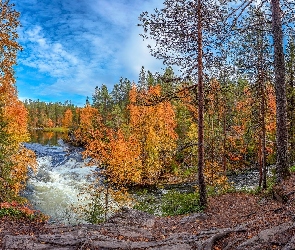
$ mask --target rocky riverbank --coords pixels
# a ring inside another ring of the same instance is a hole
[[[28,249],[32,250],[45,249],[65,250],[76,249],[156,249],[160,250],[169,249],[179,249],[183,250],[192,249],[295,249],[295,177],[293,174],[290,179],[284,183],[281,194],[277,195],[278,200],[274,200],[272,196],[254,195],[242,193],[234,193],[210,198],[208,207],[204,213],[173,217],[156,217],[136,210],[124,209],[104,223],[99,225],[88,225],[66,226],[55,224],[42,224],[26,221],[12,221],[6,218],[2,219],[0,226],[0,237],[3,250],[18,249]],[[279,198],[282,194],[287,200]]]

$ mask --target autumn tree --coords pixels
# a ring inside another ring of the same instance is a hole
[[[225,94],[220,83],[216,79],[212,79],[207,85],[205,89],[205,101],[204,124],[205,128],[204,139],[205,152],[208,152],[205,156],[205,170],[204,172],[207,185],[208,183],[211,187],[215,187],[219,192],[225,191],[229,186],[226,175],[226,168],[224,160],[225,148],[225,140],[228,140],[225,136],[224,127],[224,123],[226,108]]]
[[[78,110],[79,114],[79,124],[77,128],[75,129],[74,134],[74,140],[73,142],[78,145],[84,145],[88,143],[91,138],[95,137],[94,135],[94,131],[101,127],[102,121],[102,119],[97,109],[92,107],[88,104],[86,104],[85,107],[81,108]],[[98,141],[101,137],[101,136],[97,138]]]
[[[63,122],[63,126],[67,128],[68,128],[72,127],[73,118],[73,114],[71,110],[72,109],[67,109],[64,114]]]
[[[18,16],[19,18],[19,13],[13,9],[13,5],[12,6],[8,0],[0,2],[0,14],[1,18],[0,25],[0,49],[1,53],[0,58],[0,80],[1,84],[0,89],[0,99],[1,127],[0,132],[2,140],[1,141],[0,164],[1,176],[0,180],[1,190],[5,190],[5,194],[1,192],[0,200],[16,199],[18,196],[20,191],[24,188],[27,177],[27,170],[28,166],[34,167],[34,154],[32,151],[25,149],[22,145],[23,142],[28,140],[27,121],[27,112],[23,104],[18,100],[15,86],[15,82],[13,66],[16,64],[16,56],[21,47],[16,40],[18,38],[17,29],[19,25]]]
[[[143,178],[144,182],[151,184],[158,181],[165,172],[168,173],[171,166],[173,153],[176,147],[176,143],[177,135],[175,131],[176,126],[174,109],[169,101],[163,102],[153,105],[148,105],[148,103],[141,105],[137,103],[137,98],[149,100],[160,95],[161,91],[160,85],[152,87],[145,91],[137,91],[135,87],[132,88],[130,92],[130,102],[129,106],[130,118],[130,126],[131,132],[140,143],[141,151],[140,159],[142,163]]]
[[[176,146],[177,135],[175,131],[176,124],[175,119],[175,114],[171,103],[166,102],[155,105],[138,104],[136,99],[147,100],[160,95],[161,90],[160,86],[151,87],[145,91],[137,90],[135,86],[130,90],[128,107],[129,117],[128,122],[121,128],[114,128],[105,126],[97,110],[93,107],[87,106],[81,111],[81,119],[80,130],[76,130],[76,136],[80,133],[83,138],[86,150],[85,155],[90,156],[104,171],[103,173],[107,181],[119,187],[128,187],[131,185],[151,185],[156,183],[162,178],[167,178],[173,171],[171,167],[173,160],[173,156]],[[91,119],[97,120],[97,125],[93,126]],[[95,109],[97,113],[92,113]]]
[[[265,13],[257,6],[253,6],[248,10],[248,15],[244,15],[238,24],[242,27],[248,26],[252,24],[251,28],[247,29],[237,30],[233,32],[232,43],[232,50],[234,63],[238,68],[240,74],[244,77],[246,77],[251,86],[252,100],[250,104],[252,107],[252,122],[251,129],[256,136],[256,140],[254,145],[257,156],[257,161],[259,165],[260,175],[259,185],[266,189],[266,172],[267,174],[266,149],[267,145],[266,138],[266,119],[267,103],[266,86],[271,78],[270,68],[271,70],[271,43],[269,39],[271,31],[270,23],[268,21]],[[258,23],[262,25],[254,25]]]

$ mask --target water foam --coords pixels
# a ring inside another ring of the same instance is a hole
[[[50,216],[52,221],[67,224],[85,223],[85,219],[82,214],[73,211],[73,207],[80,207],[91,201],[88,194],[82,194],[86,187],[90,185],[93,181],[91,174],[96,170],[96,166],[87,166],[88,161],[82,158],[82,149],[76,148],[70,148],[66,145],[54,146],[46,146],[35,143],[28,143],[24,145],[35,152],[37,156],[38,167],[36,173],[31,173],[28,182],[24,195],[32,204],[37,209]]]

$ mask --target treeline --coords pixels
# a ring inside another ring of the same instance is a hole
[[[85,155],[91,157],[95,163],[105,170],[105,174],[108,181],[119,186],[146,185],[152,185],[161,182],[180,182],[186,180],[195,180],[197,170],[198,110],[196,105],[197,99],[191,89],[197,87],[190,82],[186,82],[177,78],[169,66],[162,75],[146,72],[143,67],[137,84],[131,82],[126,79],[119,82],[110,93],[106,86],[96,87],[91,103],[80,109],[80,122],[74,134],[75,144],[85,146]],[[265,126],[261,126],[260,100],[257,96],[258,85],[239,77],[235,79],[224,78],[220,79],[211,78],[205,85],[205,114],[204,118],[205,144],[205,167],[204,172],[207,184],[217,188],[221,191],[229,187],[226,175],[227,171],[233,171],[256,167],[262,169],[262,152],[263,147],[261,139],[262,127],[265,127],[265,157],[266,165],[275,164],[275,150],[276,114],[274,88],[271,82],[266,82],[264,92],[266,102],[264,116]]]
[[[80,123],[81,109],[73,104],[69,101],[65,101],[64,103],[58,102],[46,102],[38,100],[32,100],[31,99],[23,101],[23,102],[28,112],[28,128],[46,128],[61,127],[73,129],[77,127]],[[129,93],[132,83],[127,79],[121,78],[118,84],[115,84],[111,93],[110,94],[105,84],[100,87],[101,88],[96,87],[92,100],[87,97],[86,100],[86,105],[91,105],[99,110],[104,120],[110,123],[112,123],[109,117],[113,114],[117,114],[116,120],[112,121],[116,123],[120,122],[120,119],[124,119],[123,111],[126,107]],[[121,118],[118,117],[123,114]]]
[[[68,128],[76,126],[79,122],[79,115],[78,108],[69,101],[65,101],[64,103],[58,102],[52,103],[54,102],[49,102],[49,103],[38,100],[35,101],[30,99],[23,102],[28,112],[28,128],[45,128],[60,127],[64,127]]]

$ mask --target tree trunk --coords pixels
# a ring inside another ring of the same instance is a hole
[[[202,50],[202,25],[201,4],[201,0],[198,0],[197,13],[198,23],[197,27],[198,31],[198,84],[198,91],[197,96],[198,94],[198,176],[199,188],[200,202],[200,206],[205,207],[207,204],[206,186],[203,172],[204,164],[204,104],[203,75]]]
[[[226,175],[227,166],[225,165],[227,165],[226,152],[227,152],[226,145],[227,136],[226,133],[226,106],[225,108],[224,106],[223,119],[223,150],[222,163],[223,167],[224,175]],[[225,106],[225,104],[223,105]]]
[[[293,39],[291,43],[290,42],[289,60],[287,64],[288,65],[288,69],[287,69],[289,76],[288,78],[289,82],[288,101],[287,99],[288,109],[289,128],[288,132],[289,150],[289,163],[294,164],[295,158],[295,151],[294,153],[295,147],[295,140],[294,135],[295,127],[294,106],[295,106],[294,91],[294,65],[295,49],[295,45]]]
[[[280,4],[280,0],[271,0],[272,8],[272,24],[273,28],[274,50],[274,59],[275,81],[276,103],[276,124],[277,130],[276,134],[277,152],[276,173],[277,183],[281,183],[283,179],[290,175],[288,167],[287,158],[287,127],[286,96],[285,71],[285,66],[283,48],[283,37]]]
[[[265,122],[266,112],[266,107],[265,88],[265,81],[262,73],[261,86],[261,151],[261,157],[262,177],[262,185],[263,189],[266,189],[267,185],[266,180],[267,171],[266,162],[266,126]]]
[[[260,134],[260,175],[261,173],[260,179],[259,186],[260,188],[262,183],[262,189],[266,189],[266,177],[267,173],[266,162],[266,125],[265,121],[266,117],[266,92],[265,73],[263,59],[264,61],[263,46],[264,36],[263,32],[259,32],[258,39],[258,51],[259,55],[258,56],[258,78],[260,102],[260,122],[259,122],[261,127]]]

